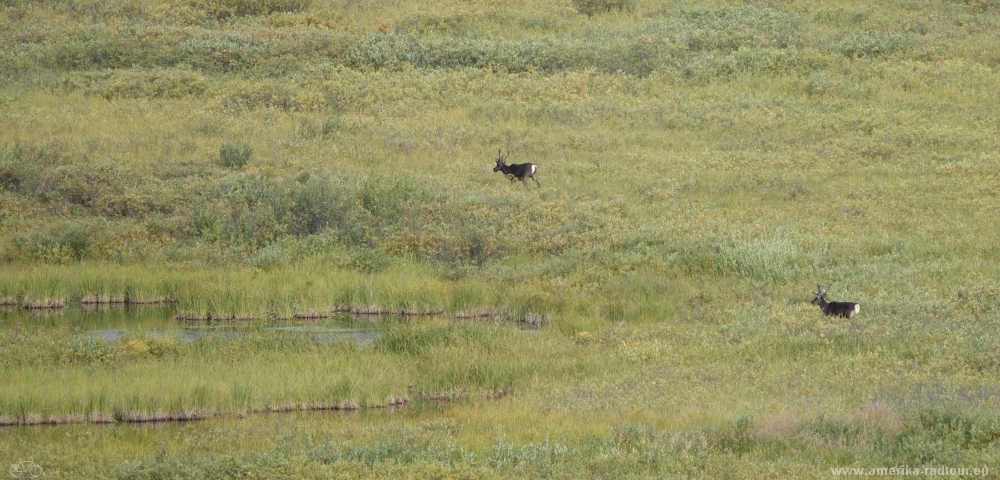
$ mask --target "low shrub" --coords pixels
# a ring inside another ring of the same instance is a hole
[[[207,83],[204,76],[191,70],[179,69],[155,68],[151,69],[128,69],[94,72],[86,72],[70,74],[63,81],[64,88],[68,90],[79,90],[89,95],[98,96],[106,99],[129,98],[178,98],[199,95],[206,90]]]
[[[64,263],[81,260],[90,257],[90,247],[95,234],[93,230],[83,225],[72,223],[59,223],[47,230],[15,235],[5,253],[9,260],[16,260],[39,261],[50,263]]]
[[[226,19],[232,17],[237,17],[267,15],[275,13],[304,11],[312,4],[311,0],[191,0],[191,5],[197,8],[202,9],[218,19]]]
[[[579,12],[589,16],[616,11],[623,12],[632,12],[635,8],[635,0],[572,0],[573,7]]]
[[[220,149],[219,157],[221,165],[228,168],[241,168],[248,164],[252,158],[252,149],[249,145],[242,143],[224,143]]]
[[[868,58],[889,55],[906,50],[910,45],[910,40],[907,36],[885,32],[878,33],[862,32],[860,33],[853,33],[832,45],[835,51],[849,58]]]

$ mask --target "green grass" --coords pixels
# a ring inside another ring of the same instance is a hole
[[[553,381],[569,372],[593,370],[596,359],[588,359],[563,336],[491,323],[468,323],[458,326],[426,320],[419,325],[389,325],[373,345],[364,349],[347,339],[330,343],[290,334],[251,331],[233,338],[204,338],[191,343],[174,336],[130,335],[112,344],[86,333],[60,329],[3,333],[4,354],[0,362],[5,366],[8,391],[0,408],[7,424],[64,423],[93,418],[127,421],[168,416],[224,416],[263,411],[297,409],[347,409],[388,407],[412,396],[425,399],[456,395],[483,395],[487,392],[522,388],[530,382]]]
[[[87,348],[59,347],[57,330],[13,342],[5,336],[6,412],[16,400],[25,411],[76,413],[72,418],[146,418],[181,414],[222,416],[183,428],[135,428],[125,425],[92,430],[69,426],[11,430],[2,451],[13,458],[28,458],[67,475],[126,477],[145,470],[147,475],[219,476],[219,469],[237,469],[223,476],[243,476],[249,471],[320,476],[345,469],[369,468],[368,476],[391,475],[401,464],[416,469],[471,469],[487,475],[617,476],[624,470],[638,476],[728,473],[752,478],[762,468],[780,476],[825,477],[831,468],[856,465],[990,465],[996,458],[996,391],[987,363],[997,349],[975,325],[955,333],[952,326],[915,325],[878,314],[871,324],[821,322],[812,308],[789,306],[774,311],[745,304],[719,313],[734,320],[725,324],[681,319],[631,328],[616,327],[569,336],[555,329],[527,331],[490,323],[395,326],[370,349],[270,337],[189,344],[134,338],[153,349],[119,341],[102,358]],[[386,403],[407,391],[410,404],[392,415],[363,409],[355,419],[334,413],[290,417],[255,412],[241,421],[225,418],[259,411],[309,408],[347,398],[368,407]],[[74,450],[75,438],[84,437],[108,448],[99,457]],[[489,397],[498,388],[513,393],[497,401]],[[431,399],[451,398],[441,406]],[[47,352],[39,358],[25,352]]]
[[[0,279],[0,298],[8,297],[26,304],[35,299],[58,298],[76,302],[86,296],[120,296],[128,300],[176,299],[176,308],[198,317],[228,317],[231,313],[240,318],[284,318],[313,309],[320,312],[343,306],[364,307],[375,306],[398,313],[405,310],[418,312],[443,311],[449,314],[473,311],[480,307],[495,306],[491,311],[506,318],[521,320],[528,311],[541,312],[552,307],[545,303],[546,295],[524,286],[507,288],[504,293],[480,279],[471,278],[453,281],[436,278],[441,270],[437,268],[410,264],[390,267],[381,272],[368,274],[347,269],[331,269],[322,257],[264,271],[239,265],[228,269],[216,267],[169,267],[155,271],[143,266],[121,266],[91,263],[69,265],[24,267]],[[568,302],[552,302],[557,307]]]
[[[0,416],[209,412],[216,418],[186,429],[77,426],[10,430],[0,442],[0,461],[31,457],[46,468],[81,477],[224,477],[277,476],[824,477],[837,466],[991,465],[997,458],[997,230],[997,128],[1000,7],[994,1],[896,2],[578,2],[453,2],[301,0],[40,1],[0,1],[0,299],[27,304],[102,296],[136,300],[177,299],[177,310],[193,316],[274,318],[344,305],[392,309],[500,312],[497,322],[419,319],[393,326],[373,348],[359,349],[264,335],[233,342],[163,343],[133,332],[138,343],[105,345],[68,329],[25,330],[0,322],[4,364]],[[266,407],[349,401],[373,406],[404,394],[413,400],[403,414],[362,413],[362,419],[302,415],[286,426],[270,415],[229,418]],[[491,170],[496,149],[509,150],[511,163],[535,162],[542,187],[512,185]],[[831,299],[860,302],[861,317],[828,320],[807,303],[816,284],[830,285]],[[522,332],[512,322],[537,315],[552,319],[541,331]],[[84,435],[106,448],[93,457],[79,454]],[[511,388],[516,392],[497,401],[486,395]],[[457,397],[436,407],[434,395]]]

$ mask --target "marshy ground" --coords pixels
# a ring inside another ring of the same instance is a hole
[[[763,2],[280,0],[0,1],[0,416],[6,424],[54,422],[58,425],[0,427],[0,462],[33,461],[49,475],[69,478],[452,477],[830,477],[833,468],[911,466],[1000,467],[999,235],[1000,145],[1000,4],[994,1]],[[295,322],[343,311],[421,313],[378,322],[378,334],[368,343],[303,334]],[[542,186],[526,188],[492,172],[496,149],[510,150],[510,163],[535,163]],[[829,285],[830,300],[859,302],[862,313],[851,319],[825,317],[809,302],[816,284]],[[127,325],[103,328],[80,305],[129,310]],[[184,321],[205,327],[241,328],[241,334],[186,338]],[[197,422],[135,422],[200,417]]]

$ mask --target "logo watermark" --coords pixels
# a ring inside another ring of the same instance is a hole
[[[989,467],[953,467],[941,465],[932,467],[916,467],[904,466],[882,467],[851,467],[831,468],[832,475],[837,476],[971,476],[975,477],[982,476],[989,476],[990,472]]]
[[[9,471],[10,478],[17,478],[21,479],[28,478],[39,478],[43,475],[43,471],[42,467],[31,460],[20,460],[19,462],[11,464]]]

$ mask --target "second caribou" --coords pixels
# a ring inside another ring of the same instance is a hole
[[[498,149],[498,156],[496,159],[496,165],[493,172],[503,172],[510,180],[512,184],[519,178],[526,187],[527,185],[527,179],[532,178],[540,188],[540,184],[536,177],[536,165],[529,163],[515,164],[507,165],[506,160],[507,157],[501,155],[501,151]]]

